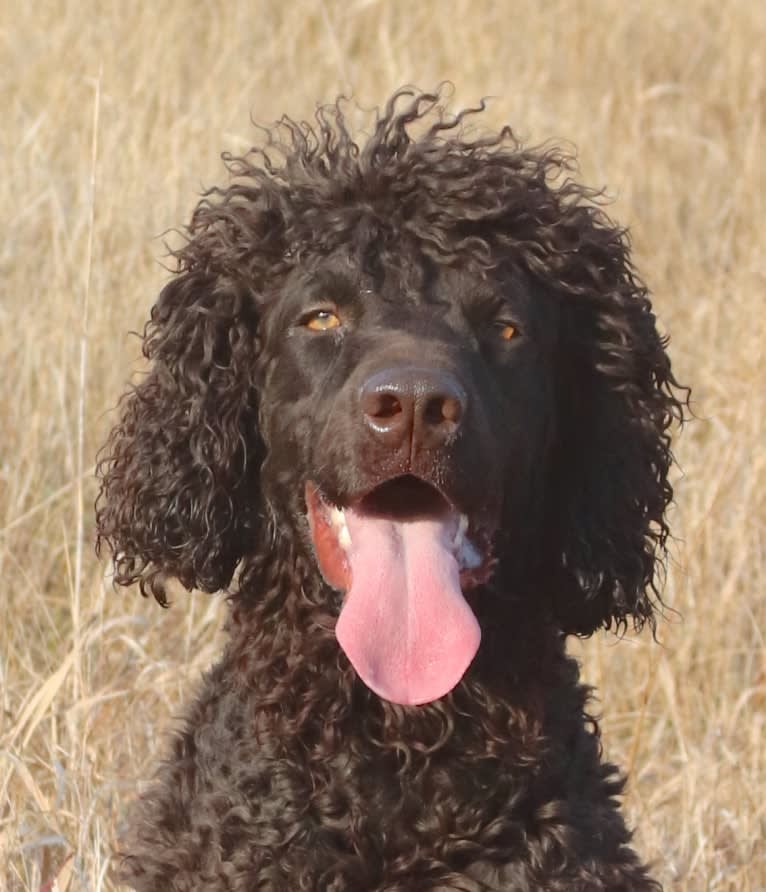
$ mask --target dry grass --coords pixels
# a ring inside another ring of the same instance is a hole
[[[217,650],[221,610],[215,599],[195,597],[167,612],[108,587],[91,550],[92,457],[110,422],[110,410],[135,364],[139,345],[124,333],[139,327],[163,279],[158,233],[186,219],[199,188],[221,178],[220,149],[242,150],[254,139],[248,116],[268,121],[285,111],[309,116],[315,102],[351,88],[363,104],[375,105],[402,81],[430,87],[445,77],[455,81],[458,104],[491,93],[493,120],[509,120],[531,141],[563,136],[579,145],[584,179],[615,191],[614,214],[631,225],[639,264],[652,286],[680,378],[694,385],[698,420],[678,439],[677,547],[665,594],[678,613],[661,627],[662,647],[645,637],[620,644],[601,636],[580,646],[588,679],[599,686],[608,754],[633,769],[627,806],[641,846],[670,890],[766,890],[766,747],[762,742],[766,717],[766,440],[764,131],[766,6],[752,2],[537,0],[526,2],[360,0],[297,2],[127,4],[41,1],[0,7],[1,208],[0,277],[0,572],[4,608],[0,636],[0,888],[36,890],[59,871],[59,889],[109,889],[108,855],[131,792],[158,755],[161,730]]]

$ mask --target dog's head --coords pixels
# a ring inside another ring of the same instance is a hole
[[[188,588],[220,590],[268,539],[259,532],[265,523],[301,543],[329,593],[342,591],[336,635],[363,680],[389,700],[426,703],[456,684],[479,646],[480,624],[469,604],[485,585],[539,602],[540,614],[566,632],[588,634],[598,627],[652,620],[656,562],[665,551],[670,462],[669,426],[683,409],[644,286],[632,271],[626,237],[593,203],[594,194],[570,181],[552,182],[569,164],[557,151],[525,151],[507,132],[469,142],[460,132],[464,113],[452,119],[436,109],[437,95],[397,93],[361,149],[349,136],[338,106],[320,112],[315,129],[286,121],[270,141],[271,152],[229,160],[234,182],[204,199],[193,215],[188,242],[178,253],[179,270],[157,300],[144,338],[149,374],[127,397],[100,464],[99,537],[114,552],[117,583],[136,582],[164,602],[164,579],[175,576]]]

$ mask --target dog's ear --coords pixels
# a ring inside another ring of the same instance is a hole
[[[180,270],[159,295],[144,333],[143,351],[150,364],[146,377],[122,399],[120,417],[101,453],[98,465],[101,489],[96,505],[98,550],[105,546],[113,553],[115,582],[124,586],[139,581],[142,593],[152,593],[162,605],[166,604],[165,581],[175,576],[187,589],[218,590],[229,584],[237,563],[254,541],[259,505],[258,476],[260,464],[255,377],[257,362],[257,304],[246,286],[231,279],[201,258],[194,241],[177,255]],[[197,243],[204,245],[205,232]]]
[[[674,493],[667,477],[672,463],[670,428],[674,419],[682,420],[689,393],[674,380],[664,340],[659,334],[646,289],[634,272],[630,261],[628,237],[602,214],[581,208],[577,218],[577,248],[566,276],[569,293],[563,296],[558,395],[559,438],[549,513],[553,553],[549,565],[558,567],[553,585],[555,615],[564,632],[588,635],[598,628],[653,625],[669,529],[664,515]]]

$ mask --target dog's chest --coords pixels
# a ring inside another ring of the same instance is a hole
[[[426,759],[421,754],[416,763],[402,766],[393,754],[379,753],[377,758],[359,760],[343,755],[307,770],[305,763],[294,775],[289,761],[278,766],[259,807],[270,811],[270,839],[282,841],[262,852],[265,861],[285,875],[310,878],[314,888],[337,888],[327,881],[333,877],[339,890],[403,888],[428,892],[469,892],[506,887],[515,863],[534,832],[535,817],[526,783],[514,779],[515,771],[494,759],[471,764],[445,752],[443,758]],[[271,803],[292,786],[296,797],[277,814]]]

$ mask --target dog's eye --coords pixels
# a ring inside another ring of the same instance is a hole
[[[312,331],[323,332],[339,327],[341,323],[340,319],[337,314],[330,310],[322,309],[311,312],[302,319],[302,325]]]
[[[513,324],[508,322],[498,321],[497,327],[501,337],[508,342],[518,335],[518,328]]]

